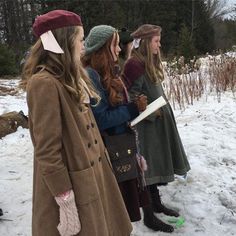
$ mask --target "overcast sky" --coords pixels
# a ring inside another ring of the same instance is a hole
[[[226,5],[224,6],[227,8],[233,8],[234,6],[235,4],[236,6],[236,0],[225,0]],[[233,17],[233,16],[232,12],[231,14],[229,14],[222,18],[229,18]],[[223,2],[224,0],[221,1]]]
[[[227,2],[229,5],[233,5],[236,4],[236,0],[227,0]]]

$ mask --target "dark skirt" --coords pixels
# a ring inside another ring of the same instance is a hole
[[[133,222],[141,220],[140,207],[144,206],[149,205],[149,200],[147,188],[145,187],[142,188],[140,187],[138,179],[133,179],[131,180],[130,180],[118,183],[126,208],[130,218],[131,222]]]

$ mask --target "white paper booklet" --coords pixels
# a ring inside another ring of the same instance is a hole
[[[157,110],[161,107],[165,105],[166,103],[165,99],[161,96],[155,100],[147,106],[145,110],[138,116],[133,120],[131,121],[130,125],[133,126],[134,126],[141,121],[151,114]]]

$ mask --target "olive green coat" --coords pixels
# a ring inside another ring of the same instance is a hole
[[[34,147],[33,199],[32,226],[32,236],[59,236],[57,229],[59,221],[59,208],[53,197],[72,188],[75,194],[76,203],[82,228],[78,236],[128,236],[133,230],[114,176],[110,164],[108,155],[103,143],[93,116],[89,106],[84,104],[79,106],[71,97],[59,81],[54,78],[49,73],[44,72],[37,74],[31,78],[27,86],[27,101],[29,109],[29,124],[31,136]]]
[[[151,115],[137,125],[138,130],[141,153],[147,160],[148,168],[146,172],[146,181],[148,185],[159,183],[166,183],[174,180],[174,174],[182,175],[186,174],[190,167],[178,132],[173,112],[169,103],[160,109],[161,113],[161,117],[158,117],[156,113],[151,114]],[[138,94],[145,94],[148,99],[148,104],[152,102],[159,97],[162,96],[167,100],[162,87],[161,83],[157,84],[150,81],[145,73],[134,80],[129,90],[131,98]]]

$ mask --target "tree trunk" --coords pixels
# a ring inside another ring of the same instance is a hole
[[[13,112],[6,113],[0,116],[0,138],[1,138],[11,133],[16,132],[17,128],[20,126],[24,128],[28,128],[28,119],[21,110],[20,112],[13,111]]]

